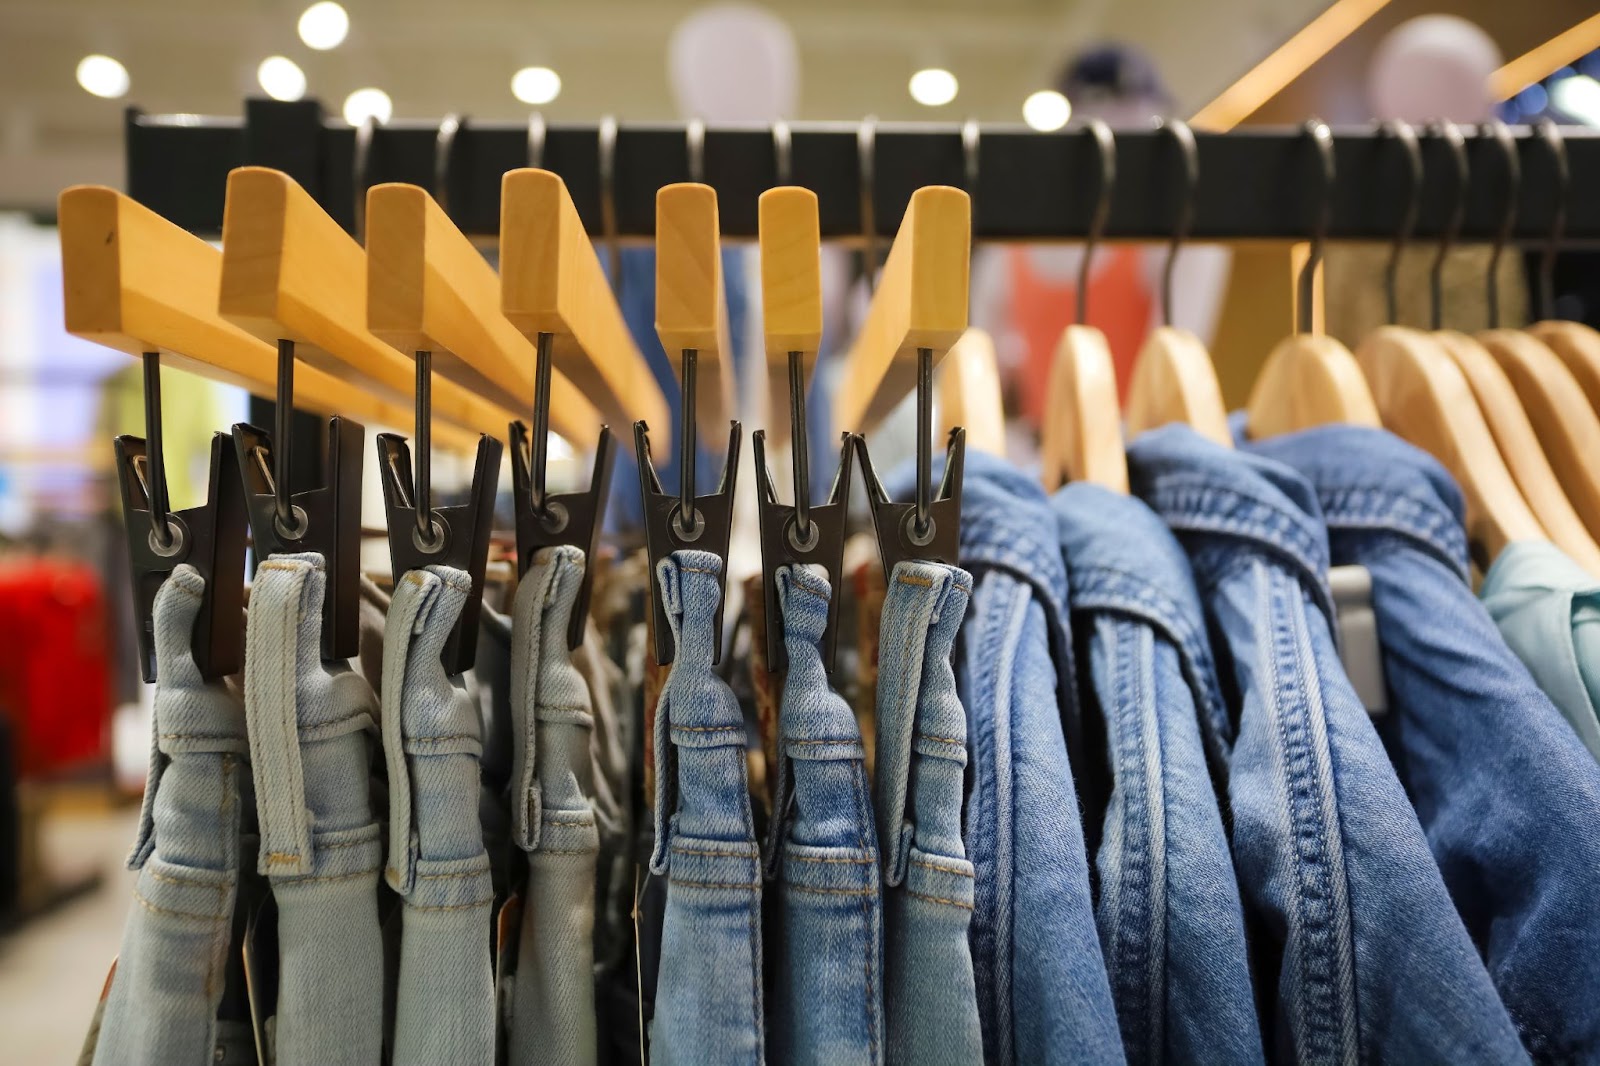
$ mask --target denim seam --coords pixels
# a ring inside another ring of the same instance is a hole
[[[918,892],[909,888],[905,890],[908,896],[943,905],[955,906],[971,912],[975,909],[973,904],[960,900],[935,896]]]
[[[230,919],[229,915],[220,913],[212,915],[204,915],[192,912],[177,910],[152,903],[135,888],[133,895],[136,901],[143,907],[148,910],[161,915],[215,924],[221,923]]]
[[[923,860],[912,860],[911,865],[918,867],[963,877],[970,880],[974,878],[974,874],[970,871],[951,866],[942,865]]]
[[[678,844],[673,844],[670,849],[671,853],[678,854],[723,857],[729,857],[754,860],[758,857],[748,852],[736,850],[702,849],[689,848]]]
[[[677,877],[670,877],[668,883],[678,885],[723,889],[739,889],[751,891],[759,891],[759,882],[746,882],[742,883],[726,882],[713,882],[694,880]]]
[[[874,894],[874,889],[870,888],[860,889],[851,889],[820,887],[786,882],[786,886],[789,890],[818,894],[844,896],[851,896],[868,897]],[[869,998],[871,989],[869,977],[868,992]]]
[[[491,896],[477,901],[458,904],[444,905],[424,905],[411,902],[409,898],[405,899],[405,907],[410,910],[417,911],[442,912],[450,912],[475,909],[481,907],[487,907],[493,903],[493,897]]]
[[[877,981],[874,970],[872,899],[880,893],[875,881],[870,888],[862,892],[861,910],[866,942],[863,965],[866,983],[863,1009],[869,1041],[869,1062],[876,1062],[879,1056],[877,1028],[872,1009]],[[855,826],[859,851],[876,867],[879,858],[868,845],[863,827],[868,823],[871,807],[871,797],[867,792],[862,765],[857,763],[851,778],[856,809]],[[881,921],[877,933],[881,943]]]
[[[786,854],[785,860],[790,861],[820,864],[862,865],[874,864],[878,861],[875,857],[851,858],[829,858]]]

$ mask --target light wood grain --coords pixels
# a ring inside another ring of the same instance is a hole
[[[370,188],[367,201],[368,330],[407,356],[419,351],[432,351],[435,372],[514,412],[531,412],[534,401],[534,353],[532,345],[501,311],[500,281],[492,267],[422,188],[391,182]],[[598,411],[563,374],[552,374],[550,427],[570,441],[592,440],[601,424]]]
[[[1003,458],[1006,454],[1005,412],[994,343],[984,330],[970,328],[952,346],[936,375],[939,439],[946,439],[953,428],[965,428],[967,448]]]
[[[838,430],[869,431],[915,387],[918,349],[930,349],[936,364],[967,328],[971,234],[970,197],[960,189],[929,185],[914,192],[882,271],[861,331],[847,354],[840,387],[834,395],[833,424]]]
[[[1120,409],[1114,363],[1105,335],[1095,327],[1075,324],[1065,328],[1058,342],[1050,371],[1041,442],[1041,481],[1050,492],[1068,481],[1089,481],[1120,493],[1128,492],[1129,482],[1125,449],[1121,434]]]
[[[501,305],[506,317],[531,339],[542,333],[551,334],[553,363],[599,410],[604,418],[620,427],[642,419],[652,426],[652,436],[665,445],[671,441],[667,402],[651,370],[630,334],[596,251],[583,226],[567,187],[557,174],[537,169],[516,169],[503,175],[499,251]]]
[[[1480,559],[1493,560],[1509,542],[1548,539],[1545,531],[1525,502],[1503,460],[1463,372],[1432,335],[1414,329],[1386,326],[1376,330],[1362,342],[1356,355],[1387,428],[1436,457],[1455,478],[1462,490],[1466,506],[1466,531]]]
[[[1568,368],[1579,383],[1592,408],[1600,414],[1600,332],[1583,323],[1567,321],[1552,320],[1538,323],[1528,327],[1528,332],[1546,344]]]
[[[733,376],[720,253],[720,225],[715,189],[701,183],[677,183],[658,189],[656,200],[656,331],[666,351],[676,364],[685,349],[697,351],[696,418],[701,439],[718,450],[726,446],[728,422],[734,414]]]
[[[1248,434],[1258,439],[1327,424],[1349,424],[1376,427],[1380,425],[1378,407],[1353,355],[1338,341],[1325,335],[1302,333],[1286,338],[1271,352],[1253,384],[1247,407]]]
[[[1567,497],[1548,460],[1509,377],[1489,352],[1470,335],[1445,329],[1432,334],[1444,352],[1455,362],[1466,378],[1500,454],[1527,504],[1553,542],[1585,569],[1600,577],[1600,550]]]
[[[1129,387],[1125,418],[1129,437],[1171,423],[1184,423],[1219,445],[1232,448],[1232,437],[1215,367],[1203,343],[1191,331],[1165,326],[1151,331],[1136,358]]]
[[[758,201],[758,228],[762,294],[764,343],[767,360],[768,406],[767,430],[769,447],[787,443],[791,431],[789,411],[789,353],[799,353],[807,386],[819,349],[823,325],[820,260],[821,244],[817,195],[810,190],[793,186],[768,189]]]

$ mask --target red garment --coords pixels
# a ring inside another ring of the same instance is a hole
[[[16,739],[19,775],[25,778],[53,775],[107,760],[111,709],[106,604],[99,576],[85,564],[59,559],[31,558],[0,562],[0,711],[10,719]]]

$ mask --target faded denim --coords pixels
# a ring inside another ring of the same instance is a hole
[[[1105,738],[1112,783],[1095,863],[1099,889],[1095,914],[1128,1063],[1247,1063],[1264,1061],[1239,888],[1209,763],[1223,780],[1233,738],[1188,560],[1162,520],[1139,500],[1089,483],[1074,483],[1053,497],[1067,569],[1072,623],[1080,651],[1085,715],[1098,717]]]
[[[1261,953],[1260,979],[1274,990],[1268,1049],[1279,1062],[1517,1062],[1526,1056],[1455,908],[1377,733],[1343,672],[1332,640],[1327,541],[1314,491],[1283,464],[1218,446],[1182,425],[1144,433],[1128,447],[1132,486],[1177,534],[1190,558],[1210,626],[1225,696],[1237,711],[1238,738],[1229,767],[1235,865]]]
[[[322,556],[310,553],[272,556],[259,565],[252,590],[246,632],[245,706],[255,778],[260,841],[259,870],[268,877],[278,912],[279,988],[275,1026],[277,1066],[377,1066],[383,1048],[383,954],[377,899],[382,842],[369,791],[377,700],[368,681],[345,662],[322,662],[320,642],[326,575]]]
[[[786,566],[776,570],[781,616],[768,623],[781,626],[789,661],[779,708],[779,751],[767,874],[777,879],[776,935],[768,947],[768,969],[774,980],[768,1045],[772,1062],[799,1064],[877,1064],[884,1061],[882,919],[878,848],[861,732],[850,706],[833,690],[823,666],[821,648],[832,590],[826,576],[813,568]]]
[[[222,1042],[217,1021],[240,873],[241,812],[251,801],[244,707],[223,681],[204,681],[192,657],[191,638],[205,583],[195,568],[181,563],[157,592],[152,614],[158,676],[153,715],[151,760],[138,836],[128,865],[139,874],[110,992],[104,1005],[93,1062],[102,1066],[161,1066],[210,1063]]]
[[[1265,443],[1260,450],[1293,465],[1313,483],[1328,524],[1334,562],[1364,565],[1372,574],[1373,598],[1391,711],[1379,723],[1452,896],[1529,1053],[1541,1063],[1600,1062],[1600,909],[1594,904],[1600,873],[1600,768],[1567,722],[1511,652],[1469,586],[1460,491],[1435,460],[1386,432],[1332,426]]]
[[[656,770],[655,839],[650,871],[668,878],[650,1048],[655,1066],[760,1064],[764,1059],[761,916],[761,867],[748,790],[745,723],[731,688],[714,672],[714,617],[720,597],[720,560],[712,553],[678,550],[658,564],[656,573],[677,650],[656,710],[654,740]]]
[[[445,673],[441,654],[472,585],[468,573],[450,567],[432,566],[404,573],[397,582],[387,619],[382,688],[384,746],[390,791],[389,851],[385,876],[403,901],[400,958],[392,1053],[393,1066],[492,1063],[494,1058],[495,1018],[491,955],[493,885],[479,811],[482,719],[461,678]]]
[[[572,661],[568,646],[568,627],[584,573],[585,555],[575,547],[542,548],[518,586],[514,606],[511,688],[515,756],[511,796],[513,840],[527,854],[527,880],[523,891],[517,969],[512,990],[509,1061],[515,1065],[583,1066],[597,1061],[594,982],[595,869],[599,843],[595,814],[588,797],[594,784],[590,742],[594,724],[588,688]]]

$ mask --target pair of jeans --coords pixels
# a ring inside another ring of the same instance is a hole
[[[789,663],[780,699],[778,753],[767,875],[777,879],[775,936],[767,951],[773,986],[768,1046],[773,1062],[801,1064],[878,1064],[884,1061],[882,936],[883,928],[878,849],[860,728],[849,705],[832,689],[820,654],[832,590],[826,577],[812,568],[785,565],[775,572],[781,617],[767,623],[781,626]]]
[[[517,969],[511,994],[510,1063],[593,1064],[597,1055],[594,984],[595,869],[599,843],[595,814],[588,798],[593,775],[590,747],[593,719],[588,689],[568,653],[568,627],[584,574],[585,554],[575,547],[542,548],[518,586],[514,603],[511,690],[515,750],[511,789],[512,839],[527,856],[527,878],[523,892]]]
[[[715,653],[714,619],[720,598],[721,560],[708,552],[677,551],[658,563],[656,574],[677,651],[657,705],[654,727],[656,794],[652,874],[668,877],[650,1045],[652,1061],[661,1066],[680,1064],[759,1064],[765,1060],[761,922],[761,866],[748,790],[745,719],[731,690],[713,668]]]
[[[383,1048],[383,951],[378,912],[379,870],[383,862],[381,832],[370,798],[372,743],[377,707],[372,688],[346,661],[322,662],[320,640],[327,571],[319,553],[275,555],[260,563],[252,589],[246,632],[245,701],[260,834],[259,871],[268,878],[278,913],[279,986],[276,1019],[276,1062],[282,1066],[376,1066]]]
[[[191,653],[191,641],[205,582],[194,567],[180,563],[156,594],[152,616],[158,679],[152,722],[152,753],[138,835],[128,866],[140,872],[115,972],[102,1015],[93,1061],[104,1066],[160,1066],[210,1063],[221,1044],[217,1016],[222,996],[239,879],[242,811],[250,805],[250,776],[244,707],[224,681],[204,681]]]
[[[1528,1051],[1540,1062],[1600,1061],[1600,913],[1594,902],[1600,869],[1600,766],[1501,637],[1470,589],[1460,492],[1435,460],[1385,431],[1331,427],[1266,442],[1259,449],[1295,467],[1312,482],[1327,521],[1334,562],[1364,565],[1371,574],[1373,603],[1391,710],[1379,724],[1453,898]]]
[[[1264,1061],[1240,893],[1213,779],[1224,782],[1233,739],[1188,558],[1159,517],[1140,501],[1087,482],[1063,488],[1052,501],[1060,529],[1086,717],[1096,717],[1104,734],[1111,784],[1095,866],[1098,884],[1096,917],[1125,1050],[1129,1063],[1244,1063]]]
[[[493,1062],[495,1045],[495,1018],[491,956],[493,885],[479,810],[482,719],[460,676],[446,674],[441,654],[471,589],[470,575],[456,568],[434,566],[405,572],[397,581],[387,620],[382,687],[383,735],[390,794],[389,844],[386,877],[403,901],[400,957],[392,1050],[394,1065]]]
[[[1268,1051],[1278,1060],[1359,1062],[1514,1062],[1526,1059],[1514,1029],[1455,908],[1383,745],[1343,670],[1334,646],[1327,541],[1315,493],[1305,480],[1281,463],[1216,445],[1185,426],[1169,426],[1141,435],[1127,449],[1132,487],[1173,529],[1189,555],[1212,634],[1224,693],[1237,712],[1237,739],[1228,769],[1235,866],[1261,954],[1259,976],[1275,988]]]

